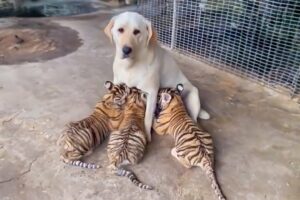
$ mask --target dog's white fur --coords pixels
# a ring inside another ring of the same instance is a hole
[[[156,43],[156,35],[150,22],[140,14],[132,12],[124,12],[112,18],[104,30],[106,34],[115,45],[116,49],[116,53],[113,65],[114,81],[115,84],[124,83],[131,87],[136,87],[144,91],[148,94],[147,99],[147,103],[145,117],[145,126],[148,140],[151,141],[151,132],[152,122],[157,100],[157,95],[159,88],[170,87],[176,87],[177,84],[182,83],[185,89],[182,95],[187,109],[191,117],[196,121],[198,116],[203,119],[209,119],[210,117],[208,113],[201,108],[199,95],[198,94],[198,89],[191,84],[191,83],[181,71],[172,57]],[[122,49],[125,45],[132,48],[132,52],[128,56],[124,56]]]

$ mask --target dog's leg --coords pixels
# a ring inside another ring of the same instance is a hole
[[[151,130],[154,114],[156,106],[157,96],[158,91],[151,90],[150,92],[145,91],[149,94],[147,97],[147,101],[145,117],[145,126],[147,137],[148,142],[151,142]]]
[[[198,116],[201,119],[209,119],[210,117],[210,115],[203,109],[201,109],[201,105],[200,100],[199,93],[197,88],[193,86],[185,88],[187,93],[184,97],[184,99],[185,105],[190,116],[196,123],[197,121]]]
[[[200,112],[201,107],[200,100],[199,95],[198,97],[198,92],[197,88],[194,87],[190,88],[185,88],[186,94],[184,97],[184,102],[187,110],[191,118],[196,122],[197,122],[197,119]]]

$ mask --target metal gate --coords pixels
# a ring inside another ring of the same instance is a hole
[[[204,0],[138,0],[138,10],[146,17],[151,20],[158,34],[158,38],[162,44],[171,49],[198,60],[204,61],[218,68],[240,76],[247,77],[258,81],[269,87],[282,91],[286,91],[292,96],[300,93],[300,0],[216,0],[212,1]]]

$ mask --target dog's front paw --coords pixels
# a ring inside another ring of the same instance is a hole
[[[199,114],[199,118],[202,119],[206,120],[210,119],[210,116],[208,112],[202,109],[201,110]]]

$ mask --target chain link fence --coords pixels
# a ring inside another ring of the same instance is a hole
[[[213,1],[203,0],[138,0],[138,11],[152,21],[161,43],[172,50],[188,56],[192,58],[206,62],[218,68],[240,76],[250,78],[277,90],[287,92],[292,96],[300,94],[300,0],[217,0]]]

